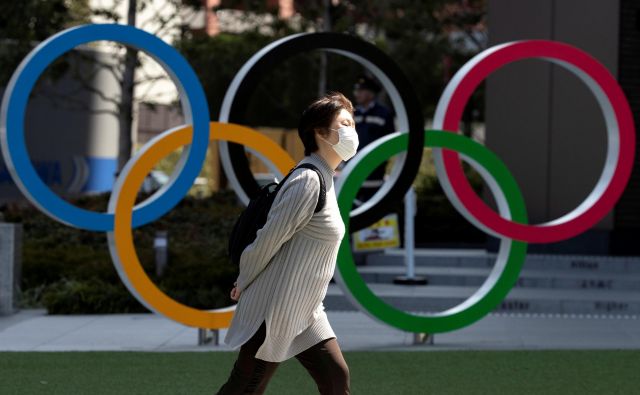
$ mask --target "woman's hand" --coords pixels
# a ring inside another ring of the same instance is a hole
[[[238,291],[237,286],[237,282],[234,282],[234,287],[231,291],[231,299],[235,301],[238,301],[240,296],[240,291]]]

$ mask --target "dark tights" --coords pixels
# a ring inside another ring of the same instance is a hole
[[[316,383],[320,394],[325,395],[338,395],[350,394],[350,377],[348,368],[335,337],[322,341],[295,356],[311,375]],[[219,390],[216,395],[239,394],[263,394],[276,369],[280,363],[261,360],[255,357],[256,352],[263,342],[266,335],[266,325],[264,321],[261,326],[251,339],[241,346],[240,352],[227,381]]]

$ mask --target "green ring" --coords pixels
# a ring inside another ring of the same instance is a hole
[[[361,185],[373,169],[393,156],[406,150],[408,145],[408,133],[397,133],[394,137],[379,140],[370,152],[359,160],[344,180],[338,194],[338,203],[346,232],[339,249],[336,276],[336,280],[351,300],[365,312],[374,318],[394,327],[407,331],[433,333],[448,332],[470,325],[488,314],[505,298],[516,282],[526,255],[527,243],[504,238],[500,242],[500,251],[493,270],[485,282],[474,294],[461,304],[442,312],[425,315],[413,315],[397,309],[384,301],[372,292],[357,271],[351,251],[349,224],[350,214],[355,197]],[[527,215],[523,197],[515,180],[502,161],[488,149],[470,139],[452,132],[432,130],[425,130],[425,147],[436,147],[455,150],[474,165],[480,165],[478,169],[488,183],[495,181],[503,194],[512,220],[527,224]]]

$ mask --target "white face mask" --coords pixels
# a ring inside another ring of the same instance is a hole
[[[333,150],[340,156],[342,160],[346,161],[353,157],[356,153],[359,144],[358,135],[354,127],[343,126],[338,129],[337,130],[339,134],[339,139],[338,143],[334,144],[331,143],[322,137],[320,135],[319,137],[332,146]],[[337,129],[330,129],[335,130]]]

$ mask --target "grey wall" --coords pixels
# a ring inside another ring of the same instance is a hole
[[[602,170],[606,149],[606,138],[604,120],[594,97],[578,79],[562,68],[545,61],[530,59],[508,65],[488,77],[486,89],[486,145],[499,155],[513,173],[524,194],[531,223],[541,223],[556,219],[579,205],[593,188]],[[588,52],[607,67],[612,74],[617,77],[619,22],[619,1],[583,0],[488,0],[489,45],[524,39],[544,39],[565,42]],[[607,253],[609,232],[613,226],[613,215],[609,214],[591,232],[562,243],[532,246],[533,251],[562,252]]]

